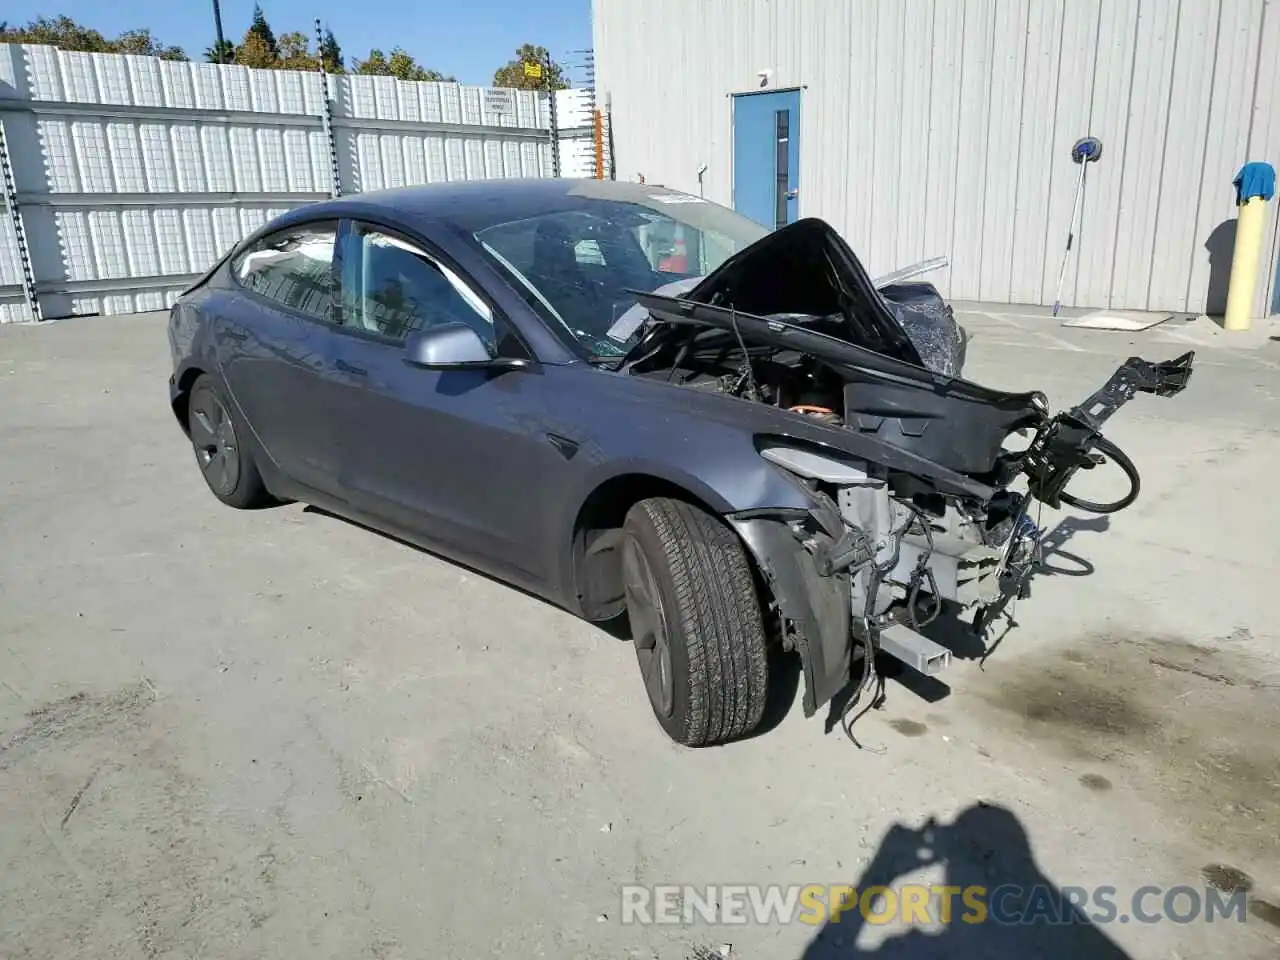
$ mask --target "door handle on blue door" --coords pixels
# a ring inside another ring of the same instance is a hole
[[[232,329],[224,329],[222,332],[226,338],[237,342],[245,342],[248,338],[248,333]]]
[[[334,364],[337,369],[348,374],[359,376],[366,376],[368,371],[366,369],[349,364],[340,359],[336,359]]]

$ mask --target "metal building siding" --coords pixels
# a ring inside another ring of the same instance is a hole
[[[772,69],[771,88],[802,86],[800,213],[825,217],[843,232],[874,272],[944,253],[952,266],[933,278],[952,297],[1026,303],[1053,302],[1079,168],[1069,161],[1071,143],[1088,133],[1103,139],[1104,158],[1090,167],[1075,255],[1066,276],[1062,301],[1068,305],[1198,312],[1229,267],[1234,173],[1246,160],[1280,161],[1280,0],[594,0],[594,34],[599,95],[612,103],[618,175],[696,191],[696,169],[705,161],[707,197],[732,204],[732,94],[758,89],[757,70]],[[1264,301],[1269,304],[1280,246],[1274,212],[1268,225]]]
[[[1122,177],[1122,204],[1117,213],[1117,243],[1111,267],[1111,297],[1118,304],[1137,302],[1148,303],[1152,289],[1152,270],[1163,178],[1160,163],[1166,146],[1170,123],[1169,106],[1173,82],[1176,45],[1174,41],[1179,24],[1179,5],[1170,3],[1144,3],[1139,11],[1135,36],[1134,89],[1147,91],[1147,98],[1130,116],[1122,149],[1127,160]]]
[[[933,45],[930,68],[929,133],[923,149],[928,158],[927,179],[924,203],[926,257],[950,251],[955,247],[957,159],[962,147],[959,125],[962,63],[960,44],[956,42],[963,29],[964,9],[961,3],[933,5]],[[951,279],[954,273],[949,270],[930,276],[946,296],[954,295]]]
[[[1280,1],[1266,0],[1262,31],[1259,40],[1259,69],[1257,79],[1257,90],[1261,92],[1254,97],[1253,114],[1251,119],[1249,156],[1268,158],[1280,156],[1280,114],[1274,97],[1266,95],[1266,91],[1280,91],[1280,56],[1275,55],[1280,49]],[[1268,253],[1266,276],[1269,281],[1259,293],[1259,303],[1255,305],[1255,313],[1266,311],[1280,312],[1280,297],[1275,297],[1275,288],[1280,282],[1277,273],[1280,256],[1280,228],[1272,233],[1272,243]]]
[[[1023,61],[1021,125],[1017,151],[1010,159],[1016,167],[1014,177],[1016,184],[1012,246],[1008,276],[1009,299],[1016,302],[1039,303],[1046,292],[1043,265],[1046,261],[1046,251],[1052,248],[1046,228],[1046,213],[1051,196],[1051,179],[1043,173],[1051,168],[1054,148],[1055,103],[1061,72],[1062,53],[1061,34],[1065,0],[1028,3],[1027,38]]]
[[[1230,188],[1229,183],[1244,159],[1253,159],[1244,156],[1253,106],[1254,81],[1258,65],[1263,5],[1262,0],[1224,0],[1220,6],[1217,27],[1217,41],[1211,81],[1212,97],[1204,144],[1204,153],[1195,231],[1196,255],[1190,264],[1188,299],[1194,298],[1210,284],[1210,257],[1224,256],[1229,262],[1230,248],[1222,252],[1205,250],[1206,241],[1218,225],[1228,218],[1218,201]],[[1225,284],[1221,306],[1225,307]]]

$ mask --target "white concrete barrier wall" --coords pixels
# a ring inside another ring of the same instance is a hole
[[[91,313],[111,314],[162,308],[241,237],[284,210],[331,196],[331,156],[322,125],[323,91],[320,74],[63,51],[47,46],[0,44],[0,112],[44,318]],[[329,78],[334,138],[343,194],[448,180],[551,176],[550,122],[546,98],[531,91],[491,91],[481,87],[351,75]],[[0,322],[32,319],[24,298],[22,265],[10,216],[0,216]]]

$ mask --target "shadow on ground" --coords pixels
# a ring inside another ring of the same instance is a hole
[[[928,823],[918,830],[899,823],[891,828],[854,886],[845,912],[828,921],[806,948],[801,960],[845,960],[863,956],[899,960],[1003,958],[1036,958],[1040,960],[1128,960],[1128,955],[1107,936],[1081,908],[1084,890],[1062,890],[1044,875],[1034,860],[1025,828],[1014,814],[1001,806],[980,804],[967,808],[951,824]],[[892,908],[901,906],[901,886],[881,899],[865,894],[876,887],[893,889],[894,884],[924,869],[942,867],[944,876],[928,885],[955,887],[949,922],[942,922],[941,900],[936,895],[928,904],[929,925],[881,926]],[[865,944],[868,925],[886,930],[873,947]]]
[[[1013,615],[1014,603],[1002,601],[981,631],[974,631],[972,623],[947,612],[921,631],[950,650],[957,660],[986,660],[1018,624]],[[1092,562],[1065,547],[1077,534],[1104,532],[1110,526],[1107,516],[1067,516],[1041,538],[1041,556],[1030,580],[1048,576],[1088,577],[1095,571]],[[785,652],[776,642],[770,649],[768,696],[762,723],[739,741],[759,737],[774,731],[790,713],[799,690],[802,668],[798,654]],[[924,676],[887,656],[877,657],[877,671],[930,704],[950,696],[950,686],[934,676]],[[302,511],[348,523],[448,562],[544,603],[548,600],[485,572],[405,540],[308,504]],[[844,716],[857,682],[847,684],[828,704],[825,732],[832,732]],[[612,637],[628,643],[632,638],[626,614],[593,625]],[[861,676],[857,650],[850,670],[854,679]]]
[[[763,718],[759,726],[743,737],[727,742],[725,746],[764,735],[776,729],[789,714],[798,693],[802,668],[798,654],[782,650],[779,644],[772,644],[769,652],[767,697]],[[560,609],[557,605],[539,595],[482,570],[420,545],[377,529],[352,518],[344,517],[314,505],[305,505],[302,512],[353,525],[372,534],[404,545],[545,604]],[[615,639],[629,644],[633,638],[626,613],[612,619],[590,624]]]

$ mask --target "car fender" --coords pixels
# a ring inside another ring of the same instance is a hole
[[[767,583],[782,615],[789,623],[783,640],[800,655],[805,681],[803,707],[806,717],[811,716],[845,686],[849,679],[851,660],[851,593],[848,573],[820,576],[813,556],[802,544],[785,519],[753,512],[743,515],[729,515],[725,519],[741,538]]]
[[[591,466],[579,472],[574,490],[565,492],[561,512],[549,532],[554,542],[565,546],[557,550],[564,596],[571,606],[579,602],[575,550],[576,525],[584,507],[605,484],[626,477],[647,478],[674,486],[721,518],[738,534],[789,624],[788,641],[801,656],[806,678],[804,710],[811,715],[847,683],[850,664],[850,588],[848,575],[819,576],[813,557],[791,528],[799,520],[811,538],[833,540],[844,531],[836,505],[810,491],[797,477],[759,455],[760,436],[782,434],[790,423],[766,408],[662,384],[565,369],[556,375],[599,377],[590,414],[603,421],[631,416],[632,429],[586,442],[573,456]],[[562,408],[548,404],[546,429],[578,432],[581,407]],[[800,433],[809,424],[798,420],[794,425]],[[633,413],[637,408],[646,411],[642,419]]]

